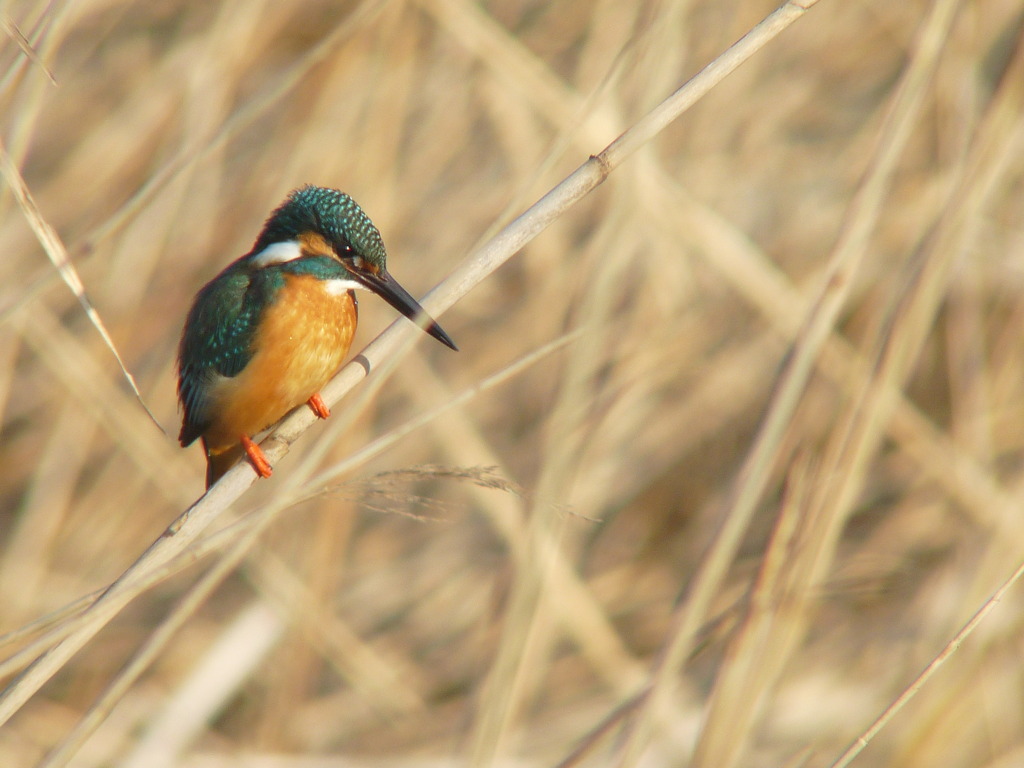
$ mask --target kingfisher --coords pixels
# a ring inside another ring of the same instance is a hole
[[[386,268],[386,248],[377,227],[351,197],[335,189],[307,185],[294,191],[271,213],[250,251],[226,267],[198,292],[188,313],[178,351],[178,394],[184,416],[179,441],[183,448],[200,439],[207,459],[206,485],[207,489],[245,455],[261,478],[270,477],[273,468],[253,437],[297,407],[306,403],[320,419],[331,415],[319,392],[346,358],[357,326],[356,288],[371,290],[409,319],[423,322],[424,331],[454,351],[458,349],[450,337],[395,280]]]

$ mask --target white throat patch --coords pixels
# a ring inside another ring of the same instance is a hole
[[[302,251],[299,242],[295,240],[290,240],[271,244],[252,258],[252,263],[260,268],[275,264],[284,263],[298,259],[302,256]]]
[[[337,278],[324,281],[324,290],[330,295],[340,295],[349,290],[364,289],[365,287],[357,281]]]

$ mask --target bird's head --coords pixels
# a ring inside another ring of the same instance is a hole
[[[272,212],[251,251],[244,258],[252,267],[261,268],[306,259],[329,259],[340,264],[351,283],[349,287],[367,289],[378,295],[405,316],[418,322],[420,317],[424,318],[426,332],[453,350],[458,349],[445,331],[429,317],[418,303],[388,272],[386,262],[387,253],[381,235],[371,220],[352,198],[338,190],[308,185],[292,192],[284,202]]]

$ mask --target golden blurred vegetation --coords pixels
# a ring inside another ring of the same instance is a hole
[[[0,729],[0,766],[70,763],[77,766],[312,766],[830,765],[940,652],[1024,556],[1024,317],[1021,2],[822,0],[442,318],[460,353],[424,338],[369,398],[350,395],[232,510],[237,521],[277,500],[298,466],[331,467],[569,333],[570,339],[414,431],[328,488],[309,485],[238,568],[201,601],[108,712],[93,703],[218,557],[224,534],[133,602]],[[772,0],[298,2],[11,2],[0,6],[0,135],[46,220],[61,236],[94,304],[168,436],[148,421],[79,304],[49,263],[9,187],[0,188],[0,602],[7,681],[26,661],[14,653],[78,609],[62,609],[114,580],[202,491],[201,451],[178,449],[173,359],[183,318],[195,290],[250,246],[269,210],[302,183],[339,187],[356,198],[385,234],[394,275],[420,296],[490,235],[679,86],[774,8]],[[1014,589],[855,762],[875,766],[1010,766],[1024,764],[1021,594]],[[395,318],[389,307],[365,296],[356,351]],[[803,348],[813,350],[807,382],[783,408]],[[58,751],[76,727],[89,738]]]

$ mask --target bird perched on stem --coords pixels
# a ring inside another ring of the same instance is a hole
[[[331,415],[319,392],[344,361],[357,327],[356,289],[370,289],[411,320],[424,317],[426,332],[453,350],[458,349],[448,335],[386,271],[386,249],[378,229],[351,197],[334,189],[306,186],[293,192],[269,217],[251,250],[231,264],[199,291],[187,317],[178,352],[178,393],[184,414],[179,440],[184,448],[200,438],[207,457],[207,489],[245,454],[261,477],[269,477],[273,468],[252,437],[304,402],[322,419]]]

